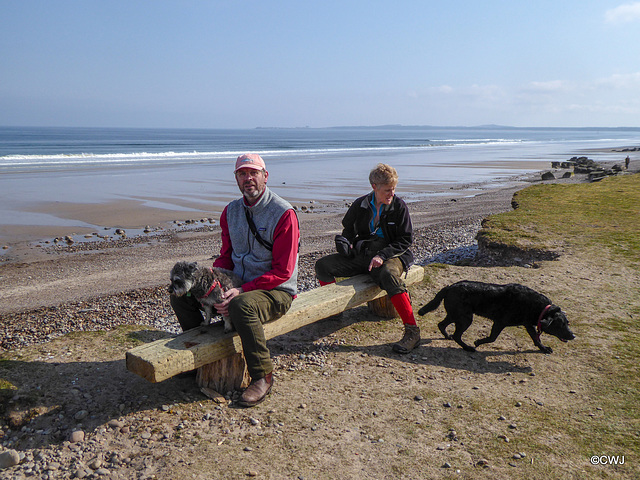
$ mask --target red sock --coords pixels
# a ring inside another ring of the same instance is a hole
[[[402,293],[394,295],[390,299],[395,308],[399,315],[405,325],[417,325],[413,312],[409,296],[407,292]]]
[[[322,286],[323,286],[335,283],[335,278],[333,281],[329,282],[324,282],[320,280],[318,280],[321,287]]]

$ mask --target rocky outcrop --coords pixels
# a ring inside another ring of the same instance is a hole
[[[558,161],[551,162],[552,168],[557,169],[572,169],[572,172],[566,172],[561,178],[571,178],[571,173],[576,174],[584,174],[588,176],[589,181],[598,181],[608,176],[616,175],[624,171],[623,167],[619,165],[614,165],[610,168],[606,168],[588,157],[580,156],[582,157],[573,157],[567,161],[562,162]],[[542,174],[542,180],[554,179],[550,177],[545,178],[545,175],[552,174],[551,172],[546,172]]]

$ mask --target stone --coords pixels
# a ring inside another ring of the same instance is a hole
[[[543,181],[544,180],[553,180],[555,179],[555,175],[551,172],[544,172],[541,177]]]
[[[88,416],[89,414],[89,412],[85,410],[80,410],[74,415],[74,419],[77,420],[82,420]]]
[[[75,430],[70,434],[69,441],[72,443],[76,443],[83,442],[85,437],[85,432],[81,430]]]
[[[115,429],[115,428],[119,429],[123,427],[124,427],[125,423],[123,421],[114,419],[108,422],[108,426]]]
[[[8,450],[0,453],[0,469],[8,468],[20,464],[20,457],[19,453],[15,450]]]

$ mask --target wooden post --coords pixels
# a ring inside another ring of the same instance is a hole
[[[398,313],[387,295],[387,296],[380,297],[368,302],[367,304],[370,311],[376,315],[385,318],[389,318],[389,319],[398,317]]]
[[[208,396],[224,397],[227,392],[238,390],[245,388],[249,385],[250,379],[243,353],[239,352],[211,363],[202,366],[197,369],[196,382]],[[212,390],[219,395],[216,396],[206,392],[206,389]]]

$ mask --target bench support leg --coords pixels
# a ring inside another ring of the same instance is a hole
[[[368,302],[367,304],[370,311],[376,315],[385,318],[389,318],[389,319],[398,317],[398,314],[396,310],[388,296],[384,296]]]
[[[236,353],[232,355],[212,363],[205,365],[197,369],[196,381],[198,385],[205,394],[211,398],[217,401],[228,392],[242,389],[247,387],[250,383],[250,379],[243,353]],[[214,396],[217,392],[218,396]]]

